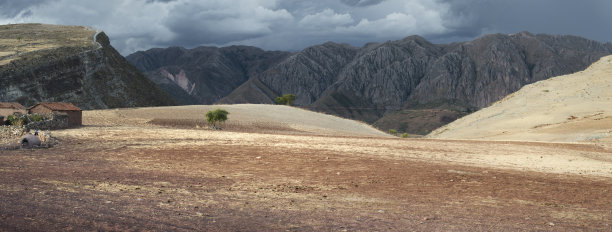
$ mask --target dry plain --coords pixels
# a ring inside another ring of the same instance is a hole
[[[51,132],[59,144],[49,149],[0,150],[0,230],[11,231],[51,230],[178,231],[606,231],[612,230],[612,148],[602,143],[563,143],[406,139],[389,136],[364,124],[284,106],[233,105],[229,106],[192,106],[84,111],[84,127]],[[217,107],[228,109],[230,118],[221,131],[206,129],[203,113]]]

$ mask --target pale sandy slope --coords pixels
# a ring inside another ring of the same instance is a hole
[[[462,118],[429,134],[429,138],[454,139],[511,140],[558,142],[596,142],[606,144],[612,143],[612,55],[601,59],[585,70],[574,74],[556,77],[529,85],[489,107]]]
[[[361,122],[346,119],[334,116],[305,110],[294,107],[275,105],[253,104],[240,104],[236,105],[205,105],[161,107],[134,108],[84,111],[83,118],[85,125],[115,125],[119,124],[128,125],[150,125],[152,120],[164,120],[170,124],[175,121],[183,126],[192,123],[194,128],[206,128],[205,114],[209,111],[219,108],[229,111],[228,121],[222,127],[228,130],[252,132],[263,131],[267,132],[296,133],[342,136],[391,137],[389,135]]]

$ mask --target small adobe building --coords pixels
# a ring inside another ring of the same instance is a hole
[[[59,102],[41,102],[29,108],[28,110],[30,114],[50,114],[54,113],[59,114],[66,114],[68,117],[68,127],[77,127],[82,125],[82,110],[71,103]]]
[[[0,102],[0,117],[2,117],[6,119],[7,117],[14,114],[15,113],[23,114],[27,114],[27,108],[17,102]]]

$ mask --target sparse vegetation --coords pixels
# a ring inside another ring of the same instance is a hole
[[[8,117],[7,115],[6,124],[9,125],[18,126],[22,126],[26,124],[27,124],[26,118],[21,117],[13,115],[9,115]]]
[[[285,105],[289,105],[289,106],[293,104],[294,100],[296,99],[296,95],[292,94],[285,94],[281,97],[274,98],[277,104]]]
[[[43,115],[37,114],[32,114],[28,116],[29,120],[35,122],[39,122],[44,120],[44,119]]]
[[[39,122],[45,120],[45,119],[44,115],[38,114],[29,114],[25,115],[11,115],[7,116],[6,122],[5,125],[22,126],[29,124],[27,123],[35,122]]]
[[[390,129],[389,132],[389,134],[394,135],[398,134],[397,133],[397,130],[394,129]]]
[[[403,133],[402,137],[404,138],[408,138],[408,133]]]
[[[217,110],[207,112],[206,117],[207,122],[214,128],[218,128],[217,125],[217,123],[222,123],[228,119],[227,114],[228,116],[229,112],[223,109],[215,109]]]

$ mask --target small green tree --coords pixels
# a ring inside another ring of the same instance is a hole
[[[285,98],[281,97],[276,97],[275,100],[276,103],[280,105],[286,105],[286,101],[287,102]]]
[[[296,95],[292,94],[285,94],[281,97],[276,97],[275,100],[277,104],[286,105],[292,105],[296,98]]]
[[[217,110],[207,112],[206,117],[207,122],[212,126],[212,127],[217,128],[217,123],[220,122],[222,123],[228,119],[227,114],[228,116],[229,112],[223,109],[215,109]]]

